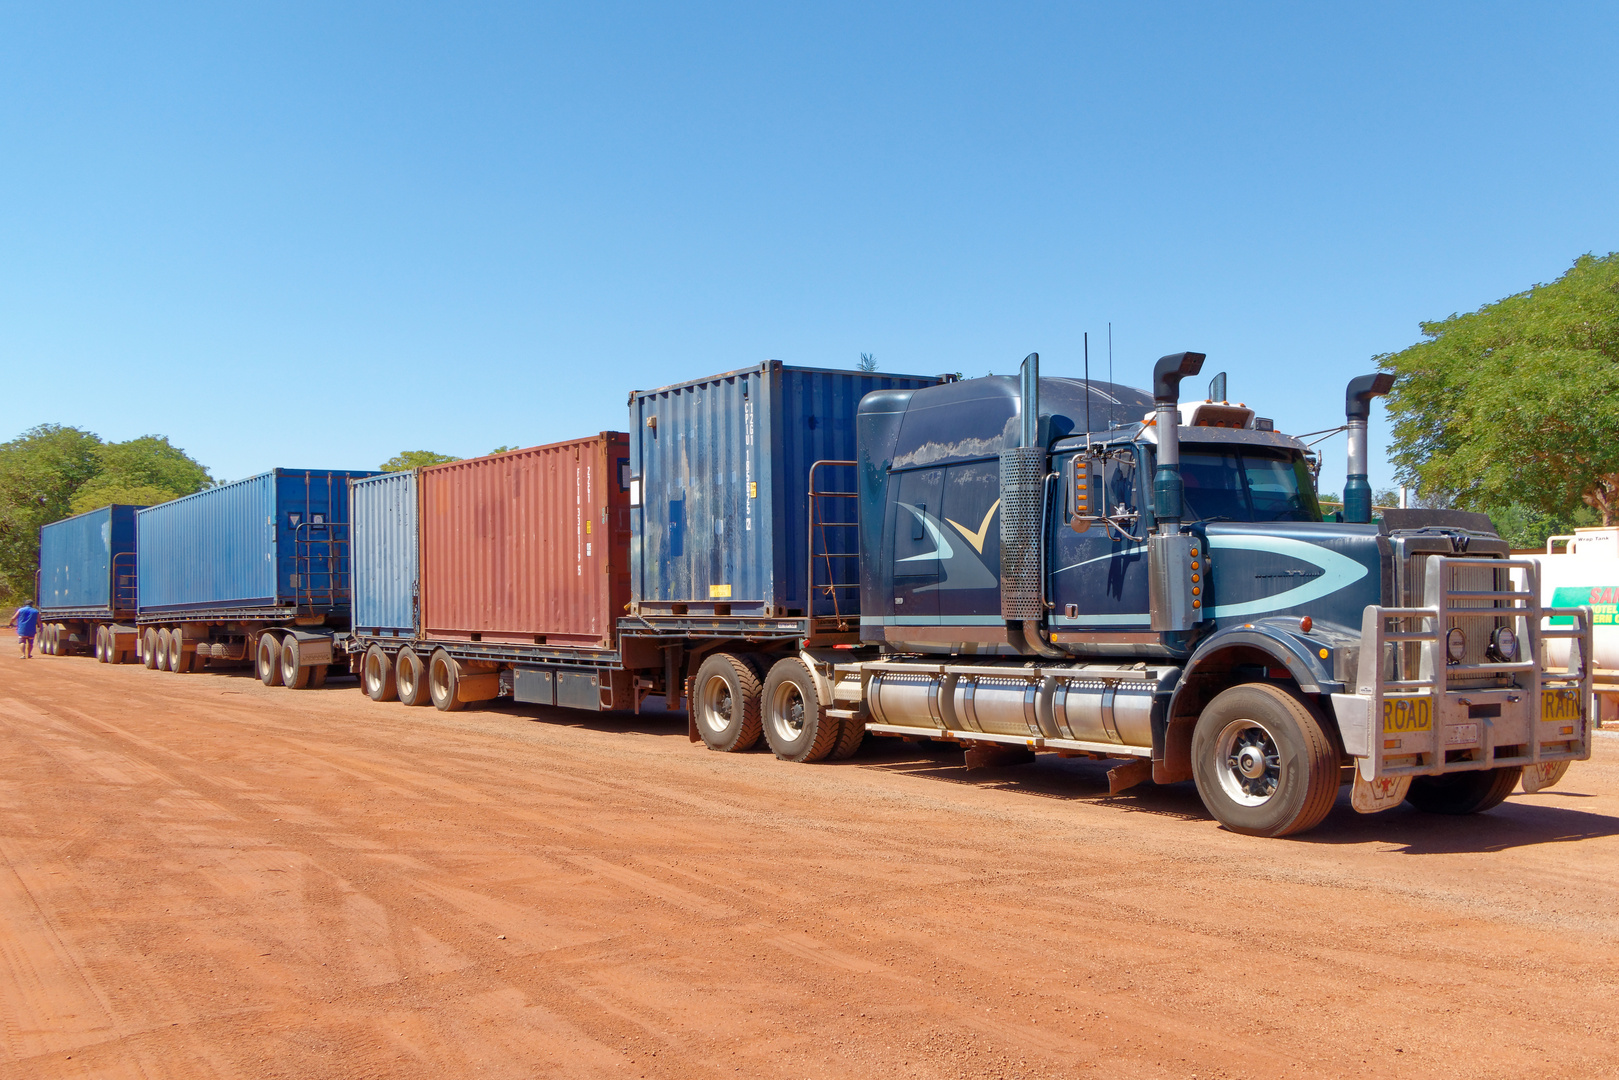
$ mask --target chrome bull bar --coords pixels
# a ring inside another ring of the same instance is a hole
[[[1554,608],[1541,606],[1538,565],[1528,560],[1429,557],[1422,607],[1368,606],[1363,613],[1361,647],[1354,693],[1331,695],[1345,751],[1355,758],[1360,780],[1370,784],[1417,776],[1525,765],[1527,791],[1554,781],[1562,767],[1555,763],[1588,759],[1591,753],[1593,620],[1590,607]],[[1457,616],[1503,620],[1517,634],[1518,655],[1511,661],[1455,662],[1448,655],[1447,634]],[[1456,571],[1505,570],[1511,587],[1506,590],[1455,588]],[[1567,667],[1549,669],[1543,644],[1550,639],[1570,639]],[[1401,643],[1414,643],[1419,661],[1410,673],[1410,652]],[[1567,628],[1544,625],[1554,617],[1571,620]],[[1494,685],[1456,687],[1458,681],[1479,682],[1481,677]]]

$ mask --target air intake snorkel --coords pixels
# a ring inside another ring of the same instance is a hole
[[[1155,365],[1153,379],[1157,436],[1157,464],[1153,483],[1154,509],[1158,531],[1168,534],[1178,533],[1183,515],[1183,487],[1181,478],[1178,436],[1179,419],[1178,394],[1181,379],[1199,374],[1206,355],[1198,352],[1183,352],[1162,357]]]
[[[1388,395],[1395,381],[1394,374],[1385,372],[1353,378],[1348,384],[1346,392],[1346,408],[1348,439],[1348,466],[1344,497],[1344,521],[1352,523],[1370,523],[1372,512],[1372,493],[1368,478],[1368,425],[1371,398]]]

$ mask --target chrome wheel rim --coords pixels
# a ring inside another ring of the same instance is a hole
[[[784,681],[777,686],[771,700],[770,721],[779,741],[785,744],[796,742],[803,736],[806,720],[806,703],[798,687],[790,681]]]
[[[735,710],[735,701],[728,683],[724,676],[714,675],[705,681],[699,694],[699,714],[701,722],[711,731],[717,734],[724,733],[731,725]]]
[[[1264,726],[1249,718],[1230,721],[1221,731],[1216,742],[1216,766],[1222,791],[1230,799],[1239,805],[1250,807],[1263,806],[1279,792],[1281,772],[1279,752],[1274,738]]]
[[[376,653],[371,653],[366,656],[365,671],[365,684],[367,693],[373,696],[380,691],[383,682],[382,667],[382,657]]]

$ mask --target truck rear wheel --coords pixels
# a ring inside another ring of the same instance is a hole
[[[1439,775],[1413,777],[1405,800],[1422,812],[1452,815],[1468,815],[1483,812],[1500,804],[1513,790],[1521,778],[1522,770],[1520,765]]]
[[[281,685],[281,644],[279,636],[273,633],[264,633],[259,636],[256,658],[256,669],[261,682],[268,687]]]
[[[409,706],[425,706],[430,700],[425,666],[416,652],[408,646],[400,650],[395,659],[395,679],[399,700]]]
[[[158,631],[154,628],[148,628],[140,636],[141,648],[141,661],[146,668],[154,670],[157,666],[157,641]]]
[[[1334,804],[1340,784],[1339,756],[1320,719],[1304,703],[1278,685],[1251,682],[1224,690],[1205,707],[1193,731],[1192,756],[1194,778],[1202,801],[1218,821],[1233,831],[1249,835],[1277,837],[1305,831],[1319,824]]]
[[[291,635],[287,635],[282,644],[280,657],[281,683],[289,689],[306,689],[310,679],[311,668],[300,664],[300,659],[297,639]]]
[[[169,649],[171,634],[168,628],[161,628],[156,632],[155,649],[156,653],[155,664],[158,671],[169,671]]]
[[[696,675],[689,707],[693,710],[695,725],[705,744],[711,749],[723,752],[743,752],[755,746],[762,731],[760,719],[760,689],[758,673],[750,662],[737,654],[719,652],[705,658]]]
[[[95,629],[94,638],[94,656],[98,663],[106,663],[106,627],[98,625]]]
[[[428,685],[433,705],[441,711],[460,711],[466,704],[458,698],[457,691],[459,668],[453,658],[443,649],[438,649],[431,655],[428,666]]]
[[[362,686],[366,694],[371,700],[381,702],[395,700],[399,696],[395,676],[394,665],[384,649],[373,643],[365,653],[362,665]]]
[[[812,762],[824,759],[837,747],[842,730],[841,720],[827,715],[826,704],[821,701],[814,677],[802,660],[791,657],[780,660],[771,668],[762,693],[764,733],[769,745],[778,758],[798,762]]]

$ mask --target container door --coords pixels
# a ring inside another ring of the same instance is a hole
[[[924,469],[897,474],[892,528],[894,559],[893,623],[898,626],[938,625],[940,601],[941,560],[951,548],[940,519],[945,473],[943,469]]]

